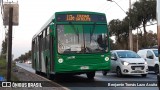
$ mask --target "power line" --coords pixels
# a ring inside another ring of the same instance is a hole
[[[112,6],[115,6],[108,3],[106,6],[106,3],[102,4],[100,8],[96,10],[100,12],[100,11],[103,11],[104,9],[109,10]],[[123,0],[119,0],[118,3]],[[109,8],[108,7],[109,7]],[[107,8],[108,8],[108,9]]]
[[[108,10],[112,8],[114,6],[115,6],[115,4],[113,5],[109,5],[111,6],[107,9],[105,10]],[[122,1],[124,0],[120,0],[118,1],[116,2],[118,3]]]

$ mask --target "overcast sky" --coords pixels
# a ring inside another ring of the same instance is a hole
[[[64,11],[87,11],[100,12],[105,13],[107,18],[107,22],[108,22],[113,19],[118,19],[122,20],[126,15],[114,2],[110,2],[106,0],[18,0],[19,6],[19,26],[14,26],[13,29],[13,46],[12,52],[14,55],[14,59],[27,52],[30,50],[31,50],[31,41],[33,36],[41,27],[55,12]],[[1,48],[2,40],[4,40],[5,34],[5,29],[2,23],[2,17],[0,14],[0,50],[1,52]],[[129,5],[129,0],[114,0],[125,10],[123,11],[128,11]],[[155,26],[151,27],[148,27],[148,30],[152,30],[155,32],[157,31]],[[136,1],[137,0],[131,0],[132,2],[132,3]],[[17,2],[17,0],[13,0],[15,2]],[[7,1],[7,0],[3,0],[5,1],[3,2]],[[9,1],[11,1],[12,0],[8,0]]]

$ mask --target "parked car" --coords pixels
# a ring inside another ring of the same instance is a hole
[[[158,53],[158,49],[144,49],[140,50],[136,53],[146,60],[148,65],[149,71],[154,71],[156,73],[160,72],[159,71],[159,66]]]
[[[117,76],[120,77],[123,75],[135,75],[139,74],[143,76],[141,77],[146,77],[148,73],[148,66],[146,61],[142,58],[135,52],[130,50],[114,50],[112,51],[111,52],[111,65],[112,69],[111,70],[112,72],[116,72]]]

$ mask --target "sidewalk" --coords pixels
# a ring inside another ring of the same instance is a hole
[[[41,82],[42,82],[42,86],[45,85],[44,87],[27,87],[21,88],[23,87],[11,88],[0,88],[0,90],[69,90],[69,89],[58,84],[43,77],[30,72],[23,69],[19,67],[16,67],[17,70],[16,71],[15,73],[14,71],[15,77],[16,75],[21,83],[21,81],[34,83]],[[46,84],[43,83],[46,82]]]

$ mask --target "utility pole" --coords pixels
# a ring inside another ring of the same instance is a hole
[[[132,34],[131,21],[130,23],[131,19],[130,14],[131,13],[130,9],[131,11],[131,0],[129,0],[129,49],[132,50],[133,50],[133,38]]]
[[[18,14],[19,10],[19,6],[18,3],[4,2],[6,3],[3,3],[4,8],[3,9],[3,14],[4,12],[3,17],[3,25],[7,26],[6,25],[9,27],[8,30],[8,36],[7,51],[7,62],[8,60],[7,69],[7,81],[11,81],[11,72],[12,68],[11,70],[12,66],[12,58],[13,60],[12,53],[12,26],[14,25],[18,25],[18,19],[19,15],[18,17],[19,13]]]
[[[8,59],[7,74],[7,81],[11,81],[11,72],[12,58],[12,30],[13,20],[12,22],[13,18],[13,7],[10,7],[9,10],[9,25],[8,38],[8,57],[7,55]]]

